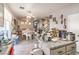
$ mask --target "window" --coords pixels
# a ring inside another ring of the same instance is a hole
[[[4,8],[4,36],[5,38],[9,38],[10,40],[11,36],[11,27],[12,15],[5,6]]]

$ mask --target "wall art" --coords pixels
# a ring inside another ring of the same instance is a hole
[[[0,4],[0,27],[3,27],[4,25],[4,8],[3,4]],[[6,16],[7,16],[7,15],[6,14]]]
[[[61,14],[61,24],[63,24],[63,14]]]

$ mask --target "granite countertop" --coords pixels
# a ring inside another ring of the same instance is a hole
[[[43,42],[42,41],[41,47],[46,55],[50,55],[50,49],[54,49],[60,47],[65,46],[69,44],[71,44],[76,42],[78,41],[67,41],[59,40],[56,42],[51,41]]]

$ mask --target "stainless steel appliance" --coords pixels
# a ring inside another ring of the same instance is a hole
[[[75,40],[75,34],[71,32],[67,32],[67,40],[75,41],[73,40]]]

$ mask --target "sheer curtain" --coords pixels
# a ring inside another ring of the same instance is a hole
[[[7,39],[11,39],[11,29],[12,31],[11,27],[12,15],[5,6],[4,8],[4,38]]]

